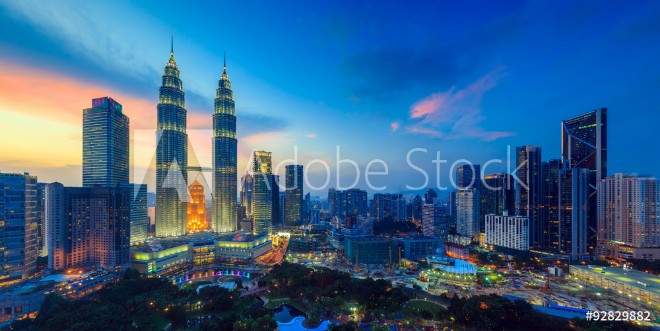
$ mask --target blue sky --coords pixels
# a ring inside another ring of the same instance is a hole
[[[125,104],[134,130],[149,130],[155,127],[155,109],[162,70],[169,56],[170,38],[174,34],[175,54],[182,76],[192,130],[210,130],[213,100],[225,50],[236,102],[240,156],[243,165],[253,148],[272,151],[275,162],[290,158],[295,144],[303,164],[317,158],[328,161],[334,174],[336,146],[341,146],[341,157],[354,159],[363,168],[373,158],[386,160],[390,175],[378,180],[392,191],[405,190],[405,184],[418,185],[423,179],[405,163],[410,148],[427,148],[428,155],[416,154],[415,163],[428,170],[434,182],[435,165],[430,162],[438,150],[446,160],[467,159],[477,163],[506,156],[506,145],[542,145],[544,159],[560,158],[560,120],[601,107],[609,108],[609,171],[658,175],[660,157],[655,135],[660,97],[660,3],[646,0],[632,3],[591,1],[518,2],[431,2],[412,5],[402,2],[295,1],[279,2],[74,2],[0,1],[0,62],[15,77],[24,77],[39,93],[11,103],[15,95],[0,95],[0,114],[4,114],[3,141],[12,141],[7,129],[30,131],[29,121],[17,122],[18,116],[38,118],[46,128],[51,120],[55,136],[67,130],[75,131],[83,105],[54,104],[52,111],[73,113],[69,118],[21,104],[42,104],[50,94],[65,93],[34,78],[40,73],[52,80],[68,80],[79,89],[93,83],[95,93],[107,92]],[[80,183],[80,143],[76,134],[66,134],[62,149],[72,151],[51,162],[33,158],[34,151],[3,153],[0,166],[3,171],[30,170],[46,181],[58,180],[73,185]],[[309,168],[313,184],[320,185],[324,180],[319,165]],[[352,183],[350,166],[344,164],[342,184]],[[200,144],[200,163],[211,165],[208,153]],[[85,94],[78,97],[85,106],[91,97]]]

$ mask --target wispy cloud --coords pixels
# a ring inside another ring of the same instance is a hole
[[[318,137],[318,134],[314,133],[310,133],[306,135],[307,138],[314,139]]]
[[[148,15],[137,10],[127,11],[122,4],[114,3],[110,6],[102,5],[86,1],[74,1],[60,4],[45,2],[40,3],[25,1],[8,1],[2,5],[7,10],[17,17],[21,18],[64,45],[76,56],[83,56],[94,62],[100,67],[112,67],[121,72],[133,75],[136,79],[145,75],[150,76],[161,71],[160,64],[149,61],[149,53],[153,53],[158,48],[154,47],[149,48],[137,47],[146,43],[153,43],[153,36],[157,29],[162,27]],[[108,17],[121,17],[123,21],[134,22],[140,22],[141,29],[134,29],[134,25],[126,24],[118,24],[118,20],[108,19]]]
[[[501,67],[489,73],[463,89],[451,88],[447,91],[434,93],[414,103],[410,109],[406,132],[425,135],[436,138],[453,139],[475,139],[490,141],[514,135],[514,132],[502,131],[489,131],[481,126],[486,119],[481,108],[481,102],[484,94],[496,86],[499,79],[506,75]],[[394,122],[392,128],[394,132]]]
[[[400,121],[395,121],[397,122],[392,122],[390,125],[391,131],[394,132],[398,131],[400,127],[401,123]]]

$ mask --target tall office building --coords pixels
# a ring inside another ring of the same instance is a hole
[[[104,186],[114,186],[118,184],[124,184],[129,182],[129,118],[122,113],[122,105],[109,97],[92,99],[92,108],[83,109],[83,186],[88,187],[97,185]]]
[[[62,270],[70,267],[89,266],[99,267],[112,270],[129,266],[131,205],[133,200],[133,188],[126,185],[110,187],[65,187],[59,183],[47,184],[46,191],[46,213],[49,226],[48,243],[49,247],[48,268],[55,270]]]
[[[422,231],[424,236],[445,239],[447,234],[449,222],[447,210],[446,206],[441,206],[437,204],[424,204],[422,207],[422,217],[421,215]]]
[[[129,184],[125,185],[121,185],[131,189],[130,202],[130,243],[134,244],[146,242],[148,236],[149,222],[148,210],[147,193],[147,184]]]
[[[272,222],[273,226],[277,227],[281,227],[284,225],[284,221],[280,215],[284,212],[280,210],[280,192],[279,175],[272,174],[269,176],[270,180],[270,184],[272,195],[272,213],[271,211],[272,218]]]
[[[459,188],[456,192],[456,232],[460,235],[476,239],[480,232],[478,219],[480,214],[479,207],[480,207],[479,190],[475,188]]]
[[[303,166],[295,164],[293,165],[287,165],[285,168],[286,185],[285,198],[285,222],[287,226],[296,226],[301,225],[303,216],[302,212],[303,210],[303,185],[304,183]]]
[[[303,224],[305,224],[309,223],[310,219],[311,200],[311,196],[309,192],[308,193],[304,195],[302,213],[302,220]]]
[[[206,199],[203,185],[199,181],[195,180],[189,188],[190,199],[188,200],[187,232],[196,232],[208,229],[207,228],[206,206],[205,208]]]
[[[241,206],[245,208],[245,214],[248,219],[252,219],[253,213],[254,184],[254,177],[250,174],[246,173],[241,179],[242,187],[241,185],[240,202]]]
[[[48,254],[48,249],[46,244],[47,238],[47,232],[46,234],[47,225],[45,221],[45,191],[46,183],[37,183],[36,190],[37,212],[37,237],[38,257],[46,257]]]
[[[382,221],[390,217],[392,221],[406,221],[407,215],[406,201],[402,194],[376,193],[373,198],[371,215],[375,218],[376,221]]]
[[[479,189],[480,193],[480,215],[479,220],[481,232],[485,231],[485,216],[489,214],[501,215],[506,211],[511,213],[515,213],[515,191],[513,182],[510,175],[505,173],[498,173],[484,176],[482,184]]]
[[[347,190],[338,191],[331,187],[328,192],[328,198],[330,209],[330,213],[334,216],[342,217],[354,215],[359,216],[367,216],[369,211],[368,202],[368,196],[366,191],[355,188]]]
[[[430,189],[424,194],[424,199],[426,204],[433,204],[435,199],[438,197],[436,190]]]
[[[29,278],[36,269],[36,263],[38,252],[38,210],[36,193],[37,187],[37,178],[28,174],[18,174],[0,173],[0,230],[2,234],[2,240],[0,240],[0,255],[1,259],[0,266],[0,283],[7,283]]]
[[[188,137],[186,131],[186,120],[185,95],[182,89],[182,83],[179,70],[174,58],[174,53],[172,47],[171,56],[164,70],[157,108],[156,195],[156,236],[178,236],[186,233],[187,217],[186,201],[188,196],[187,189],[187,159]]]
[[[584,259],[588,251],[587,233],[589,216],[588,212],[589,198],[588,193],[589,189],[588,185],[589,170],[575,167],[569,169],[565,162],[559,178],[559,211],[558,216],[559,220],[558,243],[559,251],[564,254],[568,254],[572,261],[579,261]]]
[[[285,204],[286,192],[282,191],[280,191],[279,194],[279,212],[280,212],[279,216],[280,220],[284,221],[285,219],[285,210],[286,206]]]
[[[614,258],[655,260],[660,259],[660,181],[655,178],[628,175],[628,176],[618,173],[600,181],[598,185],[598,254],[605,257]]]
[[[256,234],[272,233],[272,213],[273,209],[272,205],[273,201],[272,182],[272,157],[270,152],[260,151],[255,151],[253,157],[253,197],[252,216],[253,214],[253,233]]]
[[[411,211],[410,215],[412,216],[413,220],[422,220],[423,208],[424,203],[421,197],[422,196],[416,195],[411,203]]]
[[[601,108],[573,118],[562,121],[562,161],[567,169],[575,167],[587,169],[588,173],[588,228],[587,239],[589,247],[594,249],[596,245],[597,225],[597,196],[596,187],[599,181],[603,179],[607,176],[607,108]]]
[[[517,170],[516,175],[518,179],[516,182],[516,215],[525,216],[529,218],[530,230],[530,247],[544,247],[545,232],[546,226],[543,222],[540,211],[542,202],[543,193],[542,188],[541,147],[527,145],[516,148]]]
[[[546,239],[543,240],[545,244],[544,248],[552,250],[558,250],[559,236],[559,179],[562,165],[560,159],[552,159],[547,162],[542,162],[542,173],[543,191],[541,216],[546,227],[545,231]]]
[[[466,164],[456,167],[456,182],[457,188],[479,188],[481,185],[481,174],[480,165]]]
[[[236,201],[237,193],[237,149],[235,105],[230,81],[227,74],[226,60],[223,71],[221,75],[216,93],[213,118],[213,196],[212,229],[217,232],[231,232],[237,229]]]

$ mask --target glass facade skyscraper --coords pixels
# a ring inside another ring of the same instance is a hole
[[[559,237],[559,189],[560,173],[562,165],[560,159],[552,159],[547,162],[542,162],[543,193],[542,206],[542,211],[541,216],[546,227],[544,231],[546,235],[545,244],[545,248],[553,250],[558,250]]]
[[[174,53],[172,49],[170,58],[164,70],[157,108],[157,140],[156,181],[156,236],[178,236],[186,233],[187,217],[186,201],[188,197],[187,188],[187,157],[188,139],[186,131],[186,120],[185,95],[182,89],[182,82],[179,76],[180,72],[174,58]]]
[[[92,99],[92,108],[83,109],[83,186],[88,187],[97,185],[104,186],[111,186],[128,183],[129,179],[129,118],[122,113],[122,105],[109,97]]]
[[[253,155],[253,203],[252,207],[253,219],[253,233],[256,234],[272,233],[273,207],[273,190],[272,159],[270,152],[262,151],[255,151]]]
[[[12,282],[27,278],[35,271],[38,252],[37,237],[38,226],[37,185],[37,178],[28,174],[18,174],[0,173],[0,237],[0,255],[1,259],[0,266],[0,283]]]
[[[213,123],[213,184],[212,229],[217,232],[231,232],[237,230],[238,223],[236,210],[237,188],[237,147],[235,106],[231,84],[227,74],[226,61],[218,84],[214,106]]]
[[[577,167],[587,170],[588,200],[587,210],[588,226],[587,240],[592,253],[596,247],[597,225],[597,196],[596,187],[598,182],[607,176],[607,108],[601,108],[573,118],[562,121],[562,160],[564,168],[568,170]]]
[[[520,181],[516,181],[516,215],[525,216],[529,218],[530,240],[530,247],[543,247],[545,238],[544,231],[546,227],[541,216],[540,210],[543,196],[542,183],[541,147],[528,145],[516,147],[517,169],[516,175]]]
[[[589,196],[588,181],[589,173],[588,169],[575,167],[569,169],[565,162],[559,178],[559,218],[558,245],[561,253],[569,255],[572,261],[576,261],[583,260],[588,251],[588,206]]]
[[[285,224],[288,226],[296,226],[301,225],[303,217],[303,166],[295,164],[293,165],[287,165],[285,168],[285,182],[286,186],[285,201]]]

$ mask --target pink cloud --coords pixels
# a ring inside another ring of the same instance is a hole
[[[458,90],[454,87],[444,92],[434,93],[414,103],[410,110],[408,132],[427,135],[435,138],[456,139],[468,138],[489,141],[513,135],[515,133],[503,131],[489,131],[481,127],[482,122],[486,120],[480,105],[484,94],[496,86],[499,79],[504,76],[503,69],[499,68],[491,72],[463,89]]]
[[[308,138],[314,139],[318,137],[318,134],[314,133],[310,133],[305,136]]]
[[[399,130],[401,124],[398,120],[397,122],[393,122],[390,124],[391,130],[391,132],[395,132]]]

